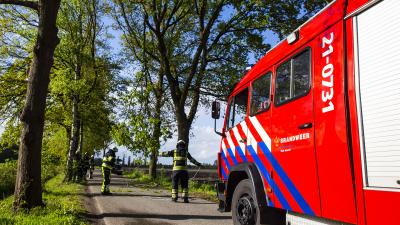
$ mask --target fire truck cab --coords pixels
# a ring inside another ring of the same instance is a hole
[[[233,224],[285,224],[289,225],[320,224],[400,225],[400,2],[396,0],[335,0],[271,50],[253,66],[236,86],[228,99],[218,161],[219,181],[216,186],[219,200],[219,211],[232,211]],[[219,102],[213,102],[213,119],[219,118]]]

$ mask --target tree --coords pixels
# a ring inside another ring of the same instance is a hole
[[[162,141],[166,141],[171,135],[171,131],[173,122],[168,114],[163,112],[162,108],[165,100],[165,98],[160,98],[152,94],[153,85],[150,85],[145,88],[133,89],[124,94],[120,94],[121,109],[120,114],[120,123],[113,127],[113,138],[118,145],[126,146],[132,153],[142,155],[146,158],[150,157],[149,169],[149,173],[153,179],[156,178],[156,171],[158,151]]]
[[[276,12],[288,12],[291,23],[293,18],[297,18],[294,24],[298,25],[308,18],[311,12],[323,4],[323,1],[316,1],[320,4],[311,4],[309,0],[295,1],[257,1],[196,0],[192,1],[175,0],[171,1],[137,1],[115,0],[118,11],[127,30],[136,32],[141,30],[142,24],[146,24],[145,32],[150,33],[146,45],[137,38],[133,39],[129,43],[132,49],[138,49],[147,54],[153,64],[158,65],[166,80],[169,89],[168,94],[172,102],[178,133],[178,138],[188,143],[191,126],[196,117],[198,107],[201,103],[201,97],[208,96],[222,97],[227,94],[235,82],[238,81],[246,66],[249,57],[252,53],[257,57],[261,56],[271,47],[263,42],[263,31],[272,30],[284,35],[293,25],[288,28],[287,21],[275,18],[282,16]],[[140,62],[140,56],[134,59]]]
[[[25,208],[30,208],[42,205],[41,168],[41,152],[44,123],[44,117],[48,87],[50,79],[50,72],[53,62],[54,51],[59,42],[57,35],[58,31],[56,24],[57,16],[60,5],[60,0],[40,0],[37,2],[33,1],[1,0],[0,4],[12,4],[27,7],[37,12],[39,19],[38,29],[36,43],[33,52],[32,60],[29,71],[29,77],[25,103],[20,118],[22,124],[21,141],[19,149],[18,164],[17,174],[14,198],[14,209]]]
[[[82,150],[85,146],[84,140],[92,141],[89,137],[98,137],[108,138],[111,125],[106,123],[110,121],[108,117],[110,112],[112,111],[107,103],[109,91],[112,89],[111,84],[114,75],[112,71],[115,67],[105,55],[101,55],[101,50],[107,48],[104,38],[104,30],[100,20],[104,10],[100,0],[82,0],[84,1],[73,0],[65,3],[61,8],[59,23],[62,36],[62,41],[56,52],[55,74],[54,95],[52,95],[56,101],[66,106],[64,110],[71,110],[71,114],[64,113],[68,119],[62,123],[66,125],[67,132],[70,136],[70,140],[66,170],[66,180],[72,180],[73,161],[75,157],[75,153]],[[105,126],[98,128],[102,131],[85,135],[86,132],[90,132],[94,124]],[[96,140],[100,143],[104,143],[104,140]],[[99,121],[99,116],[103,119]]]
[[[133,77],[129,87],[129,95],[130,100],[123,98],[122,102],[127,110],[122,110],[122,116],[126,117],[127,127],[121,126],[120,132],[131,130],[130,134],[133,140],[128,141],[135,143],[132,151],[142,151],[144,155],[150,157],[149,168],[149,173],[153,179],[156,178],[156,172],[158,157],[158,151],[161,145],[161,139],[165,140],[171,136],[172,122],[170,119],[170,110],[165,106],[168,102],[168,96],[166,95],[167,87],[163,71],[160,70],[160,65],[158,60],[154,60],[154,57],[148,56],[148,52],[153,52],[157,48],[151,40],[155,36],[150,33],[144,20],[140,18],[143,15],[134,13],[135,5],[126,5],[119,1],[120,9],[114,9],[113,14],[115,20],[118,26],[123,32],[122,38],[124,47],[123,52],[126,56],[128,64],[138,62],[141,64],[141,72],[136,73]],[[136,48],[137,45],[143,46],[140,48]]]

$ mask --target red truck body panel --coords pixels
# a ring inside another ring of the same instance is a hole
[[[268,109],[253,116],[249,116],[250,107],[247,108],[247,117],[241,122],[228,130],[226,120],[222,131],[227,135],[221,141],[219,161],[219,173],[221,180],[227,180],[232,167],[243,162],[252,162],[256,164],[262,176],[269,206],[309,215],[352,224],[369,225],[391,225],[400,224],[400,191],[389,190],[385,191],[366,188],[363,182],[363,164],[361,159],[357,110],[353,40],[354,40],[352,16],[371,2],[364,0],[343,1],[338,0],[298,29],[299,37],[295,43],[290,44],[285,40],[267,53],[243,78],[234,89],[227,102],[231,102],[234,96],[246,89],[250,90],[248,99],[250,103],[253,81],[271,71],[271,101],[274,102],[277,79],[277,69],[284,63],[308,49],[311,59],[311,84],[308,92],[284,104],[271,103]],[[299,127],[305,124],[313,124],[305,129]],[[229,106],[225,113],[229,116]]]

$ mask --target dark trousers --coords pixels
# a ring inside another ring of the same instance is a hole
[[[183,198],[187,198],[188,196],[188,182],[189,178],[187,170],[175,170],[177,171],[173,171],[172,180],[172,198],[175,198],[175,200],[178,196],[178,192],[179,182],[183,191],[183,195],[182,196]]]
[[[111,170],[107,168],[103,167],[102,166],[103,178],[103,182],[101,190],[102,193],[109,193],[110,191],[109,187],[110,181]]]
[[[90,167],[90,169],[89,178],[92,179],[93,177],[93,175],[94,167]]]

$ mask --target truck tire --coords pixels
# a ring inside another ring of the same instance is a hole
[[[249,179],[244,179],[237,185],[233,194],[232,201],[232,217],[234,225],[260,225],[260,212],[256,202],[253,185]]]

